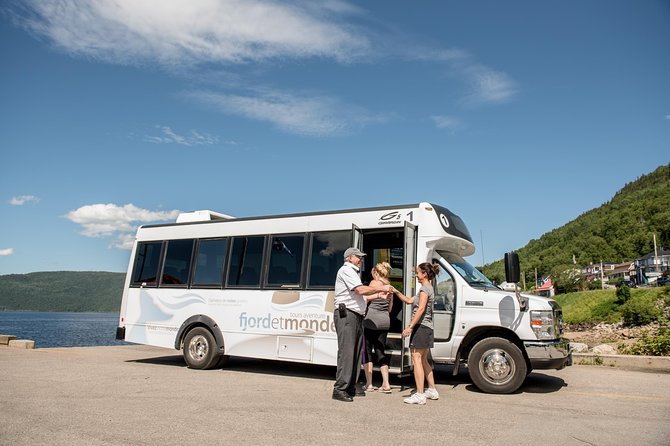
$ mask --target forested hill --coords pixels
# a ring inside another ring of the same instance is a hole
[[[658,168],[653,172],[625,185],[610,201],[595,209],[589,211],[563,226],[545,234],[537,240],[532,240],[525,246],[517,251],[527,280],[533,283],[536,267],[539,275],[555,274],[570,267],[581,267],[599,261],[615,263],[636,259],[653,251],[653,234],[656,234],[657,247],[670,248],[670,164]],[[482,267],[483,272],[490,278],[500,281],[504,280],[504,269],[503,260]]]
[[[121,297],[126,273],[98,272],[69,272],[39,272],[24,274],[0,275],[0,310],[60,311],[83,312],[118,312],[120,308]]]

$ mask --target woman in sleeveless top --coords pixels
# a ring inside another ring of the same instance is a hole
[[[421,287],[417,296],[408,298],[397,290],[391,290],[399,299],[408,304],[412,304],[412,317],[408,327],[401,332],[403,337],[410,335],[410,342],[411,354],[414,367],[414,375],[416,387],[416,392],[403,401],[409,404],[425,404],[427,399],[437,400],[439,396],[435,386],[433,371],[428,361],[428,350],[433,347],[434,334],[433,317],[434,291],[432,285],[432,281],[439,271],[439,266],[425,262],[417,266],[415,272],[416,279],[420,281]],[[424,390],[424,378],[428,383],[428,388]]]
[[[380,368],[382,379],[381,392],[390,393],[391,389],[389,382],[389,359],[385,351],[386,338],[390,327],[390,319],[389,314],[392,308],[393,298],[392,292],[379,292],[366,297],[368,304],[366,315],[363,324],[364,328],[365,350],[364,368],[366,379],[365,391],[373,391],[378,389],[372,383],[373,364]],[[391,269],[390,263],[385,262],[376,264],[372,271],[373,280],[369,283],[371,287],[389,285],[388,277]]]

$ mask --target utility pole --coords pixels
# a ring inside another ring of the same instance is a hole
[[[483,233],[481,229],[480,230],[480,239],[482,250],[482,266],[486,265],[485,264],[484,250],[483,237]]]
[[[654,258],[655,271],[658,272],[659,270],[658,256],[656,239],[655,234],[654,232],[653,236],[654,246],[655,260]]]
[[[601,289],[605,289],[604,279],[604,275],[603,264],[602,259],[600,263],[601,281]]]

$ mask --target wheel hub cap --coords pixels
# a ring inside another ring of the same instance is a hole
[[[488,352],[484,355],[481,365],[480,364],[483,374],[490,380],[499,383],[511,376],[514,368],[514,363],[503,351],[496,349]]]
[[[203,336],[199,335],[192,338],[189,347],[189,352],[192,357],[199,359],[201,359],[207,355],[208,351],[208,346],[206,340]]]

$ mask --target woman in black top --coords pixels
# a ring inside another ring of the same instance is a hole
[[[373,391],[377,389],[372,382],[373,363],[379,367],[382,375],[382,384],[381,391],[385,393],[391,393],[391,388],[389,382],[389,359],[385,351],[385,346],[388,332],[390,328],[390,319],[389,314],[391,310],[393,301],[391,292],[379,292],[365,297],[368,302],[366,315],[363,324],[364,328],[365,352],[364,368],[366,379],[365,391]],[[391,268],[389,263],[385,262],[376,264],[372,271],[373,280],[370,282],[370,286],[381,286],[390,284],[388,278]]]

